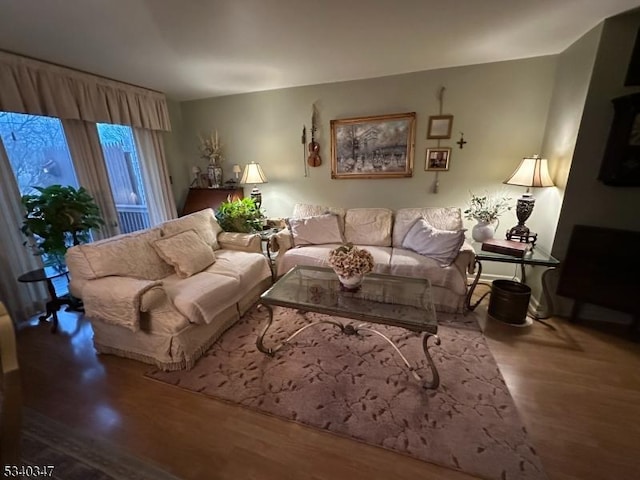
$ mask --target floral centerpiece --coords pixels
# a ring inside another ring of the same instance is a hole
[[[497,221],[499,226],[499,216],[513,208],[510,202],[511,198],[503,195],[484,195],[480,196],[476,195],[471,192],[471,199],[466,210],[464,210],[464,215],[467,220],[475,219],[478,223],[472,228],[472,236],[475,241],[482,242],[493,237],[494,228],[490,225]]]
[[[351,243],[347,243],[334,249],[329,252],[329,264],[337,274],[343,289],[350,291],[354,291],[359,288],[365,274],[371,272],[374,266],[374,262],[373,257],[369,251],[356,247]]]

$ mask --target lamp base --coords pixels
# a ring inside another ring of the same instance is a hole
[[[250,193],[250,197],[254,202],[255,203],[258,210],[261,206],[262,201],[262,197],[261,193],[257,187],[254,187]]]
[[[534,246],[537,239],[537,233],[530,232],[530,229],[524,225],[518,224],[507,231],[506,235],[506,239],[509,240],[518,241],[522,243],[530,243]]]

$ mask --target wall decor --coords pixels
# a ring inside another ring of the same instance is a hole
[[[430,116],[429,119],[427,134],[427,139],[447,139],[451,138],[452,125],[453,121],[453,115],[439,115],[435,116]]]
[[[336,120],[331,120],[331,178],[336,179],[388,178],[411,177],[413,172],[413,159],[415,143],[415,128],[416,112],[405,113]]]
[[[451,152],[451,148],[445,147],[441,148],[431,148],[427,149],[426,153],[425,162],[425,171],[445,171],[449,170],[449,164]]]
[[[636,86],[640,85],[640,28],[636,34],[635,41],[631,56],[628,67],[624,85],[627,86]]]
[[[640,93],[636,93],[616,98],[612,100],[615,112],[598,177],[604,184],[612,186],[640,186]]]

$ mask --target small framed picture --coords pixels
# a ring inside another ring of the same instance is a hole
[[[449,164],[451,152],[451,148],[431,148],[427,150],[425,164],[425,171],[445,171],[449,170]]]
[[[451,138],[452,125],[453,121],[453,115],[440,115],[436,116],[430,116],[429,121],[427,133],[427,139],[447,139]]]

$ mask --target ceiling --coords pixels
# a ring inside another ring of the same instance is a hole
[[[186,100],[288,87],[366,78],[402,73],[560,53],[581,36],[609,16],[640,6],[639,0],[247,0],[3,0],[0,4],[0,49],[22,54],[165,92],[171,99]]]

